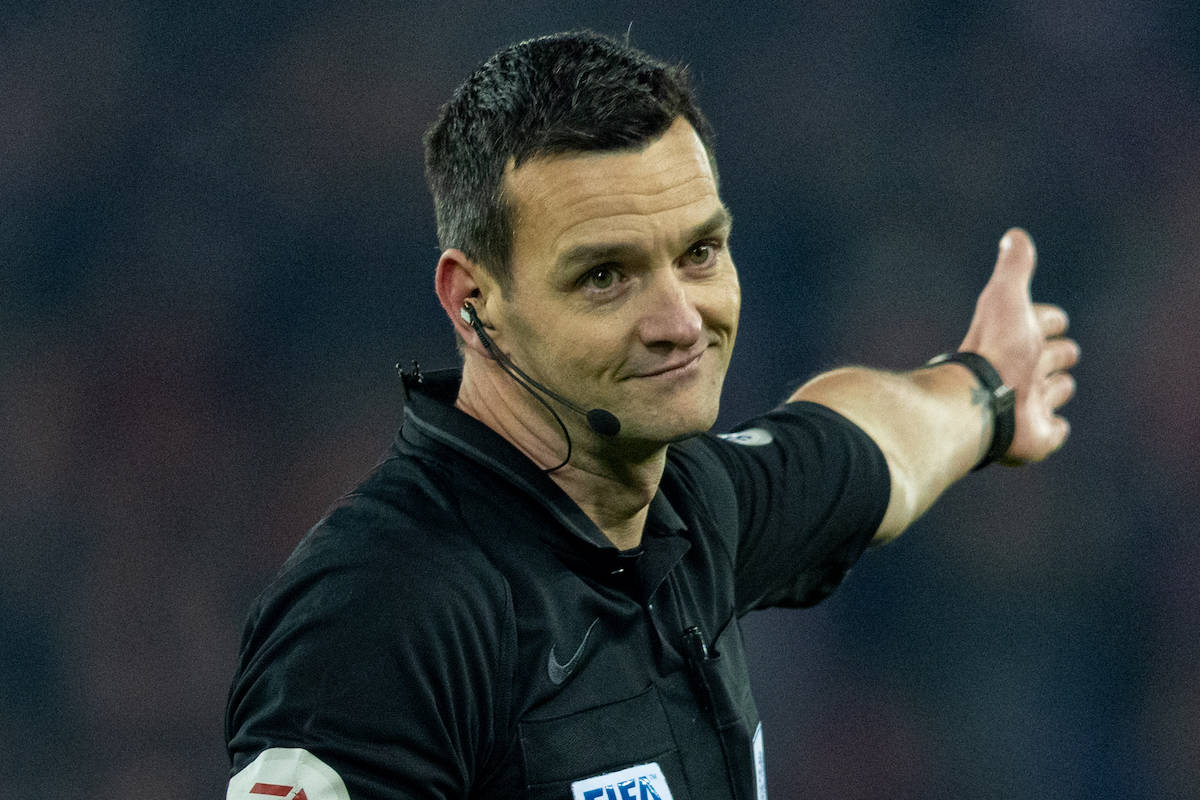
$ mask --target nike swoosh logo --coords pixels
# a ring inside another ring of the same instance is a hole
[[[553,684],[559,685],[565,681],[578,664],[591,633],[600,620],[596,617],[589,627],[577,649],[569,660],[565,663],[559,663],[555,656],[556,646],[552,646],[548,656],[547,665],[548,677]]]

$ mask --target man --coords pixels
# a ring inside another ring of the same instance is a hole
[[[969,352],[903,375],[848,367],[810,380],[781,407],[725,438],[710,435],[738,324],[739,285],[729,248],[731,217],[720,198],[708,124],[693,102],[684,73],[603,37],[573,33],[526,42],[498,53],[461,86],[427,136],[427,164],[443,249],[436,271],[436,293],[461,342],[462,374],[407,372],[405,422],[389,457],[307,536],[252,612],[228,709],[227,736],[234,770],[227,796],[333,798],[752,798],[765,796],[762,731],[749,687],[738,619],[755,607],[811,605],[829,592],[869,543],[889,540],[917,518],[947,486],[979,464],[1041,460],[1063,444],[1069,427],[1055,412],[1074,392],[1067,370],[1079,357],[1062,310],[1030,303],[1033,245],[1020,229],[1008,232],[961,349]]]

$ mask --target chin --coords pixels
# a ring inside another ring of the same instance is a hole
[[[655,420],[629,426],[628,438],[661,444],[668,444],[688,439],[706,432],[715,424],[717,413],[715,409],[709,411],[676,415],[666,420]],[[626,432],[622,431],[621,437],[626,437]]]

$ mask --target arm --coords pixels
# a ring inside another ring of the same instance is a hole
[[[874,540],[893,539],[928,509],[948,486],[969,472],[991,445],[992,415],[988,397],[971,371],[961,365],[952,363],[905,373],[892,373],[856,367],[839,369],[813,378],[788,399],[822,403],[849,418],[873,438],[885,455],[891,475],[891,493],[887,511]],[[1063,445],[1070,426],[1056,411],[1074,394],[1074,380],[1066,371],[1079,360],[1079,345],[1063,336],[1068,324],[1066,313],[1057,307],[1033,303],[1028,292],[1037,254],[1026,232],[1013,228],[1003,237],[993,274],[979,297],[970,327],[959,349],[976,352],[988,359],[1016,396],[1016,428],[1013,442],[1001,462],[1012,465],[1040,461]]]
[[[508,617],[502,583],[473,585],[470,562],[448,553],[429,553],[388,541],[421,539],[421,526],[402,527],[382,514],[375,517],[378,530],[366,532],[343,506],[343,525],[327,521],[304,542],[283,573],[265,592],[249,622],[227,707],[226,740],[234,771],[227,795],[230,800],[264,800],[255,785],[288,787],[312,800],[401,800],[465,797],[481,773],[505,707]]]

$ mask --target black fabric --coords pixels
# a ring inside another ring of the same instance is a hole
[[[882,453],[857,427],[822,406],[792,403],[748,424],[754,432],[728,441],[709,434],[674,445],[638,551],[620,553],[557,485],[497,434],[452,407],[458,375],[431,375],[410,395],[398,440],[386,460],[306,536],[251,612],[229,701],[226,736],[235,774],[268,747],[304,747],[341,774],[353,798],[571,797],[571,782],[637,764],[658,763],[675,798],[753,798],[752,738],[758,725],[738,619],[755,607],[809,605],[828,594],[863,550],[885,512],[890,484]],[[688,664],[682,632],[698,627],[710,657]]]

